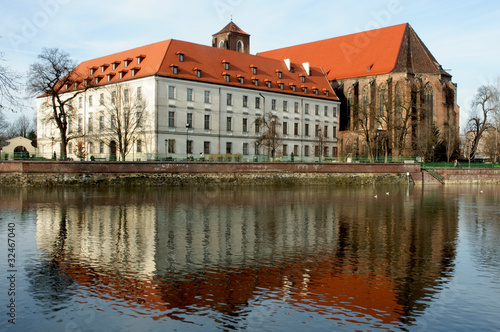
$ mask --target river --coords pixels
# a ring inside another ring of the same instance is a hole
[[[1,300],[0,330],[25,331],[404,331],[498,331],[500,321],[500,186],[412,186],[332,187],[323,186],[245,187],[227,189],[126,187],[88,188],[0,188]]]

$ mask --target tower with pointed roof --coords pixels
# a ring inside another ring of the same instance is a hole
[[[250,54],[250,35],[245,32],[241,29],[231,20],[224,28],[212,36],[212,46],[214,47],[236,51],[241,53]]]

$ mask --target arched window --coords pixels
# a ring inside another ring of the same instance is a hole
[[[225,49],[225,41],[223,40],[222,39],[219,43],[219,48],[221,49]]]
[[[425,108],[424,113],[425,111],[425,116],[428,120],[428,121],[432,122],[433,116],[433,89],[431,85],[427,83],[424,89],[424,104]]]
[[[386,86],[383,84],[382,84],[379,89],[379,114],[380,116],[384,116],[385,115],[386,105],[386,100],[387,102],[386,95]]]
[[[238,52],[242,52],[243,54],[244,50],[244,46],[242,41],[240,39],[237,43],[237,50]]]
[[[368,87],[366,87],[363,89],[362,102],[362,110],[365,115],[368,111]]]

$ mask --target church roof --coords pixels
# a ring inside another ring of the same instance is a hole
[[[224,28],[217,33],[213,35],[213,36],[225,33],[234,32],[241,34],[248,35],[250,34],[248,34],[241,29],[232,21],[231,22],[227,24]]]
[[[92,84],[96,86],[123,82],[151,76],[159,76],[258,90],[296,95],[306,97],[338,100],[321,68],[304,66],[297,63],[288,64],[293,71],[288,70],[288,66],[284,61],[231,51],[178,40],[171,39],[86,61],[79,64],[74,72],[81,78],[76,89],[81,89],[87,84]],[[68,91],[75,90],[74,86],[67,86]]]
[[[322,67],[327,74],[329,80],[334,80],[383,74],[394,72],[428,73],[434,72],[448,75],[441,67],[413,30],[408,23],[368,31],[327,39],[279,49],[258,53],[258,55],[277,59],[291,59],[298,62],[308,60],[313,65]]]

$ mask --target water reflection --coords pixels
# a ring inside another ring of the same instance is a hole
[[[267,188],[226,190],[168,189],[141,190],[125,189],[87,189],[17,190],[3,203],[13,207],[18,202],[35,209],[37,214],[36,242],[41,254],[36,264],[27,266],[33,296],[47,312],[60,310],[74,302],[84,303],[94,297],[120,314],[130,317],[151,317],[153,321],[177,320],[203,326],[238,329],[281,319],[278,313],[287,312],[293,317],[325,317],[323,328],[356,326],[370,328],[392,329],[412,325],[454,273],[458,230],[459,200],[446,200],[443,188],[424,192],[399,187],[354,189],[344,188],[307,187],[284,189]],[[492,267],[498,264],[497,240],[500,232],[495,232],[479,250],[488,250]],[[478,220],[478,235],[483,233]],[[282,327],[291,322],[280,321]]]

